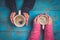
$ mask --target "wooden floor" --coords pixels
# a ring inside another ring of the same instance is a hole
[[[51,16],[53,21],[53,25],[54,39],[56,40],[60,40],[60,1],[58,0],[36,0],[35,4],[33,8],[29,13],[30,17],[29,21],[29,25],[27,26],[25,26],[21,28],[17,28],[16,26],[12,25],[12,23],[11,23],[9,18],[10,14],[10,10],[7,8],[5,4],[5,0],[1,0],[3,1],[0,0],[1,3],[0,4],[0,40],[27,40],[31,30],[33,26],[32,24],[33,24],[32,20],[39,14],[42,13],[42,14],[46,13],[50,16]],[[17,8],[18,11],[21,7],[23,2],[23,1],[24,0],[16,0]],[[41,40],[43,39],[43,34],[41,34]],[[41,30],[41,32],[42,32],[42,31]]]

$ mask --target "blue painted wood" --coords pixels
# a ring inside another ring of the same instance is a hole
[[[32,22],[31,22],[38,14],[42,13],[42,14],[46,13],[50,16],[51,16],[53,21],[53,25],[54,39],[56,40],[60,40],[60,1],[58,0],[36,0],[35,4],[33,8],[29,13],[30,17],[29,21],[29,25],[27,26],[25,26],[21,28],[17,28],[16,26],[12,25],[12,23],[11,23],[9,18],[10,14],[10,10],[6,7],[5,2],[5,0],[0,0],[1,4],[0,5],[0,40],[27,40],[30,32],[33,26],[32,24],[31,26]],[[23,1],[24,0],[16,0],[17,8],[18,11],[21,7],[23,2]],[[41,36],[41,40],[43,39],[42,34]]]

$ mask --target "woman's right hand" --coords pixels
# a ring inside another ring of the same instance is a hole
[[[13,25],[14,23],[14,18],[16,14],[16,12],[11,12],[10,19],[12,23]]]
[[[40,14],[34,19],[34,23],[39,24],[39,17],[43,14]]]
[[[44,14],[48,17],[48,21],[47,25],[52,25],[52,19],[48,14]]]

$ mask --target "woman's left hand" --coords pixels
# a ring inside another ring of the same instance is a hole
[[[28,13],[26,13],[24,12],[23,14],[26,20],[26,27],[28,25],[28,21],[29,17]]]

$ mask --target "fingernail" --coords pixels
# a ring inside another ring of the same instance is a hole
[[[28,26],[28,24],[25,25]]]
[[[43,14],[46,15],[46,13]]]

